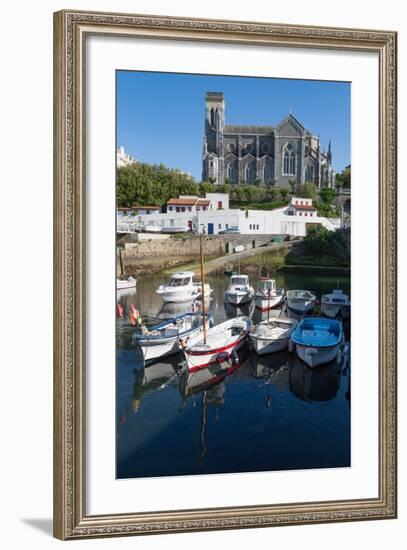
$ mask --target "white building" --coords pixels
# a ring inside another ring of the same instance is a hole
[[[292,197],[291,201],[288,207],[287,212],[288,215],[303,217],[313,218],[318,216],[317,208],[312,205],[312,199],[308,198],[304,198]]]
[[[137,205],[130,207],[117,207],[117,218],[127,216],[150,215],[151,214],[160,212],[160,206],[138,206]]]
[[[166,206],[167,213],[173,213],[196,212],[202,211],[203,212],[208,211],[229,209],[229,193],[206,193],[205,198],[202,198],[195,195],[181,195],[177,198],[173,198],[167,201]]]
[[[152,214],[145,216],[140,216],[136,219],[141,223],[146,222],[169,228],[173,227],[188,226],[195,232],[204,232],[214,235],[233,227],[238,229],[241,234],[250,235],[258,235],[267,234],[276,235],[305,236],[309,225],[320,224],[330,230],[334,230],[340,227],[340,218],[330,219],[318,216],[314,209],[311,216],[304,216],[302,211],[293,212],[294,211],[288,206],[270,211],[266,210],[251,210],[227,209],[171,212]]]
[[[119,146],[117,149],[116,154],[116,159],[117,167],[121,167],[136,163],[137,161],[135,158],[127,154],[123,146]]]

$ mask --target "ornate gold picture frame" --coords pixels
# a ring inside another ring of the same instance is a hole
[[[298,524],[395,518],[397,505],[396,466],[396,139],[396,33],[389,31],[314,27],[139,15],[68,11],[57,12],[54,17],[54,331],[54,536],[62,539],[262,527]],[[87,478],[86,373],[86,224],[85,99],[84,88],[86,71],[85,54],[87,38],[94,35],[124,38],[206,42],[214,44],[235,44],[295,48],[312,48],[353,52],[371,52],[378,55],[379,134],[377,138],[379,157],[379,194],[377,201],[379,216],[379,265],[371,267],[378,270],[379,329],[378,354],[379,359],[378,396],[378,494],[376,498],[301,503],[258,505],[147,512],[90,515],[87,511],[86,482]]]

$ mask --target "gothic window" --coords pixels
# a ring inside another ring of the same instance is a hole
[[[296,171],[296,156],[294,148],[292,144],[288,143],[283,149],[283,175],[295,175]]]
[[[270,149],[269,144],[265,143],[263,143],[261,147],[261,151],[265,154],[269,153],[270,151]]]
[[[255,166],[253,162],[251,163],[246,165],[245,170],[245,181],[248,183],[253,183],[255,179]]]
[[[232,182],[235,182],[236,179],[235,174],[235,168],[233,164],[231,163],[227,165],[226,175],[227,173],[227,179]]]
[[[236,147],[234,143],[229,143],[228,148],[229,152],[234,153],[236,149]]]
[[[310,165],[306,167],[305,180],[307,181],[314,181],[314,165]]]
[[[264,165],[263,170],[263,179],[264,183],[269,183],[273,178],[272,168],[270,164],[268,163]]]
[[[212,108],[210,112],[210,121],[211,127],[215,127],[215,110]]]
[[[249,143],[247,144],[246,145],[246,153],[248,154],[252,152],[253,148],[251,144]]]

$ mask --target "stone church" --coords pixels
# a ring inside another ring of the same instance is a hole
[[[314,182],[317,187],[333,187],[335,183],[335,172],[332,165],[332,153],[330,141],[327,152],[321,150],[320,139],[305,128],[291,113],[276,126],[242,126],[225,124],[225,102],[223,92],[207,92],[205,98],[206,104],[202,180],[220,184],[226,183],[237,184],[258,184],[269,186],[272,181],[278,186],[288,187],[291,180],[300,184],[306,182]]]

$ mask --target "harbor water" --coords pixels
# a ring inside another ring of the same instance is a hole
[[[142,354],[133,346],[132,337],[134,330],[126,316],[117,320],[116,403],[116,478],[127,478],[319,468],[350,467],[350,359],[345,353],[340,359],[314,369],[309,368],[297,358],[296,354],[285,351],[259,357],[247,345],[239,351],[239,362],[232,367],[224,364],[189,375],[185,371],[181,354],[166,357],[149,366],[144,366]],[[164,305],[154,290],[169,278],[161,274],[139,277],[136,290],[118,291],[118,302],[126,313],[134,303],[146,324],[153,324],[191,310],[191,304]],[[276,275],[277,286],[287,289],[307,289],[315,292],[318,298],[338,287],[350,294],[350,278],[289,273]],[[228,276],[208,276],[204,279],[214,289],[208,310],[213,313],[215,324],[237,315],[250,315],[255,324],[268,316],[254,309],[254,304],[238,308],[224,304],[224,293],[229,281]],[[350,343],[350,325],[348,320],[344,325],[346,340]],[[251,276],[251,283],[256,289],[257,279]]]

